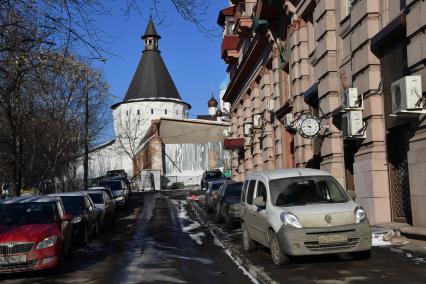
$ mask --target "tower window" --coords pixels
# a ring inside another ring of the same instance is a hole
[[[165,113],[167,116],[167,109],[165,109]]]
[[[140,110],[137,110],[137,114],[140,115]]]
[[[151,114],[154,114],[154,110],[152,108],[151,110]]]

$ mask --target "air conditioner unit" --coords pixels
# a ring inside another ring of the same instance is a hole
[[[232,130],[232,129],[230,126],[228,127],[223,131],[223,135],[226,137],[231,137],[233,133]]]
[[[250,136],[252,135],[252,131],[253,125],[252,123],[246,123],[242,126],[244,126],[243,132],[244,130],[244,136]]]
[[[357,88],[348,88],[347,90],[341,93],[342,109],[346,111],[359,110],[363,110],[363,97],[362,95],[358,95],[358,91]]]
[[[417,113],[426,113],[426,111],[424,107],[426,103],[426,99],[422,93],[422,89],[421,76],[415,75],[417,76],[406,76],[396,81],[391,84],[392,108],[392,114]]]
[[[253,142],[253,138],[251,137],[245,137],[244,141],[244,145],[247,147],[252,147]]]
[[[284,124],[285,128],[289,129],[293,129],[295,128],[294,123],[294,117],[292,113],[287,113],[284,117]]]
[[[351,112],[344,113],[342,116],[342,133],[344,138],[352,139],[357,138],[365,138],[365,125],[363,121],[362,111],[349,111]]]
[[[260,129],[258,128],[263,128],[263,119],[262,114],[254,114],[253,117],[253,128]]]
[[[274,112],[275,110],[275,101],[271,99],[267,102],[267,110],[270,112]]]

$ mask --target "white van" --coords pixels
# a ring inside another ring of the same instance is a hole
[[[274,263],[278,265],[289,262],[291,256],[312,255],[336,253],[351,253],[357,256],[369,257],[371,246],[371,228],[364,209],[353,201],[335,178],[325,171],[310,169],[284,169],[266,172],[255,172],[246,178],[243,187],[241,199],[241,221],[244,248],[248,251],[255,248],[255,243],[259,243],[271,249],[271,253]]]

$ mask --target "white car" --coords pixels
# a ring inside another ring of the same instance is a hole
[[[286,169],[267,172],[256,172],[248,176],[243,185],[241,205],[241,221],[244,248],[249,251],[255,248],[255,244],[259,243],[270,248],[273,261],[278,265],[289,262],[291,256],[325,254],[336,253],[351,253],[357,256],[368,257],[371,249],[371,228],[364,209],[353,201],[335,178],[325,171],[310,169]]]

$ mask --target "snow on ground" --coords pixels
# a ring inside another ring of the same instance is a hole
[[[202,245],[203,243],[202,238],[206,236],[204,232],[193,232],[193,231],[202,227],[200,223],[189,218],[188,213],[185,207],[187,203],[187,201],[179,201],[178,200],[177,205],[179,209],[178,215],[180,223],[181,223],[182,231],[188,234],[191,239],[195,241],[198,245]],[[189,224],[185,226],[183,224],[184,222]]]
[[[383,238],[385,234],[385,233],[380,232],[376,233],[373,232],[372,235],[372,246],[390,246],[391,244],[391,242],[389,241],[385,241]]]

